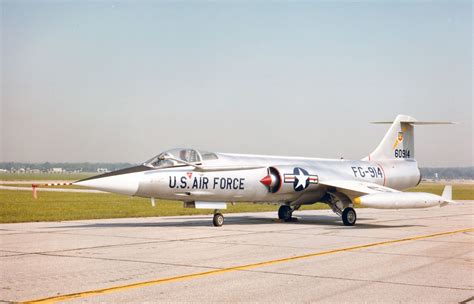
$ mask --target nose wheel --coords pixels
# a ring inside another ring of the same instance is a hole
[[[215,212],[213,218],[213,225],[216,227],[221,227],[223,225],[224,221],[224,217],[221,213],[217,212]]]
[[[348,207],[344,209],[342,213],[342,220],[345,226],[353,226],[356,222],[357,216],[355,211],[352,207]]]

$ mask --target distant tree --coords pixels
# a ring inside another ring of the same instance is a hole
[[[447,167],[445,168],[420,168],[423,178],[428,179],[434,179],[437,172],[438,178],[443,179],[474,179],[474,167]]]
[[[91,163],[87,162],[77,163],[66,163],[62,162],[54,163],[47,162],[41,163],[34,163],[12,162],[0,162],[0,169],[4,169],[9,170],[13,169],[16,170],[23,168],[38,169],[42,171],[47,171],[53,168],[61,168],[67,171],[74,171],[93,172],[97,172],[97,168],[105,168],[110,171],[114,171],[120,169],[137,165],[130,163]]]

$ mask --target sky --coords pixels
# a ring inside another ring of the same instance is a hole
[[[472,2],[468,1],[175,1],[10,1],[1,0],[1,46],[0,161],[43,162],[142,162],[164,150],[176,147],[190,147],[213,151],[224,152],[355,159],[363,158],[376,147],[387,130],[386,125],[370,125],[370,121],[393,120],[397,114],[406,114],[421,120],[456,121],[457,125],[416,127],[416,157],[421,167],[473,166],[472,31]]]

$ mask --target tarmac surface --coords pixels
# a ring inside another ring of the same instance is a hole
[[[219,228],[213,227],[211,216],[193,216],[150,218],[139,218],[11,224],[0,224],[0,300],[7,302],[48,299],[48,301],[89,302],[289,302],[357,303],[368,302],[467,303],[474,300],[474,201],[440,208],[409,210],[389,210],[357,209],[358,221],[355,227],[343,227],[339,217],[328,210],[294,212],[299,221],[286,223],[275,220],[276,213],[227,214],[224,226]]]

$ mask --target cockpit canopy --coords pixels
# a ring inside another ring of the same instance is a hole
[[[186,163],[196,164],[200,164],[204,161],[219,159],[215,153],[193,149],[183,148],[176,148],[161,153],[149,160],[142,164],[149,167],[159,168],[177,166],[181,166],[186,165]]]

